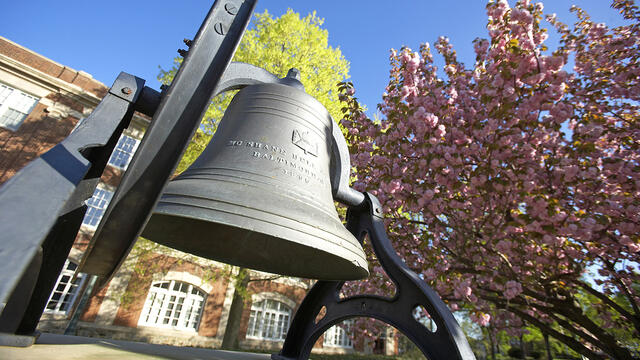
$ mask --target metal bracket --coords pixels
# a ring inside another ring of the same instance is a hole
[[[348,206],[360,206],[365,200],[364,195],[349,186],[351,170],[350,157],[347,143],[341,130],[332,117],[332,133],[333,141],[332,145],[331,170],[331,180],[333,199]]]
[[[336,281],[318,281],[307,294],[295,315],[286,337],[284,345],[279,354],[273,354],[271,358],[275,360],[307,360],[315,341],[330,327],[344,320],[355,317],[372,317],[393,326],[414,342],[426,357],[431,360],[476,360],[463,333],[451,312],[437,294],[414,272],[402,261],[393,248],[386,234],[383,223],[380,203],[372,194],[364,193],[365,202],[360,206],[351,206],[348,211],[347,220],[347,227],[360,242],[367,233],[376,256],[396,287],[396,295],[392,298],[370,295],[362,295],[341,299],[339,294],[344,282]],[[427,310],[437,327],[436,332],[431,332],[413,317],[413,311],[418,305]],[[318,316],[323,307],[327,310],[323,318],[315,322]]]
[[[164,187],[170,178],[199,123],[213,93],[225,84],[220,82],[248,24],[257,0],[226,0],[215,1],[191,44],[190,48],[171,85],[163,95],[152,122],[108,206],[79,267],[81,271],[100,276],[98,286],[104,285],[121,265],[144,227]]]
[[[86,209],[84,201],[91,197],[112,151],[122,131],[130,122],[134,109],[133,102],[143,90],[144,80],[122,72],[114,83],[112,89],[91,114],[64,140],[26,166],[0,188],[0,213],[2,217],[0,224],[0,273],[2,277],[0,284],[0,330],[6,333],[31,334],[35,327],[75,238]],[[124,88],[128,88],[126,96],[113,95]],[[40,256],[41,262],[32,262]],[[43,197],[41,191],[46,191],[47,195]]]

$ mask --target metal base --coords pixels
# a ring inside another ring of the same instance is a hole
[[[28,347],[34,344],[41,333],[36,333],[32,336],[26,335],[19,335],[3,333],[0,333],[0,346],[23,347]]]
[[[386,234],[382,216],[382,207],[373,195],[365,193],[366,200],[361,206],[348,208],[347,227],[361,243],[367,233],[376,256],[385,270],[396,286],[396,293],[393,298],[370,295],[362,295],[341,299],[339,294],[344,282],[340,281],[318,281],[307,294],[295,315],[280,353],[272,355],[272,360],[307,360],[315,341],[330,327],[347,319],[357,317],[368,317],[377,319],[393,326],[414,342],[426,357],[431,360],[451,359],[474,360],[475,357],[463,333],[449,309],[434,291],[414,272],[402,261],[393,248]],[[413,311],[418,305],[427,310],[437,327],[437,331],[431,332],[413,317]],[[325,316],[316,323],[316,318],[324,306],[326,310]]]

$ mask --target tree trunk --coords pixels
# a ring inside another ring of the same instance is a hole
[[[248,269],[240,268],[237,278],[235,280],[236,285],[231,305],[229,311],[229,315],[222,342],[221,349],[230,350],[234,350],[239,348],[239,336],[242,313],[243,313],[245,299],[243,295],[246,291],[250,279]]]
[[[545,346],[547,354],[547,360],[552,360],[551,350],[550,345],[549,338],[548,334],[544,333],[543,336],[544,336]]]
[[[494,341],[491,330],[489,327],[487,330],[491,352],[491,358],[492,360],[496,360],[496,349]]]

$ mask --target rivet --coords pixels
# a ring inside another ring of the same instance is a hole
[[[121,89],[121,91],[123,94],[130,95],[132,93],[132,89],[129,88],[129,87],[125,87]]]
[[[220,35],[224,35],[225,31],[222,23],[216,23],[214,26],[214,30]]]
[[[228,4],[225,4],[225,10],[231,15],[235,15],[237,14],[237,10],[236,6],[230,3],[226,3]]]

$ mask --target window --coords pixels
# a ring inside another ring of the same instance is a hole
[[[252,304],[247,332],[247,338],[270,340],[278,341],[285,339],[289,326],[292,310],[286,304],[274,300],[266,299]]]
[[[78,265],[66,259],[63,269],[60,274],[46,306],[45,311],[51,313],[67,314],[72,307],[78,294],[78,292],[85,280],[85,274],[81,273],[74,279],[73,278],[74,273]]]
[[[153,283],[151,287],[140,317],[138,325],[141,325],[175,329],[180,330],[197,330],[201,316],[204,302],[206,295],[202,290],[190,284],[184,282],[171,280],[173,281],[162,281]]]
[[[354,322],[353,320],[346,320],[340,325],[335,325],[330,327],[324,334],[323,346],[341,347],[346,348],[352,348],[353,346],[352,340],[350,336],[352,327]]]
[[[39,99],[4,84],[0,83],[0,126],[8,129],[12,131],[16,131],[27,116],[32,111]]]
[[[103,189],[97,187],[94,192],[93,196],[86,201],[88,207],[83,220],[83,224],[93,228],[97,227],[97,226],[101,219],[107,206],[113,195],[113,192]]]
[[[137,148],[140,141],[126,135],[121,135],[121,136],[108,162],[112,166],[125,170],[128,166]]]

